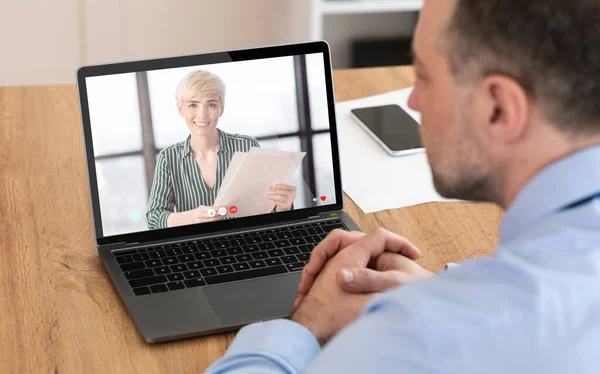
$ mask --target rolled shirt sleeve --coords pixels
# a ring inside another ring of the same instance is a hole
[[[175,208],[175,201],[172,183],[171,182],[171,174],[169,170],[167,160],[164,152],[160,152],[157,157],[157,161],[146,216],[146,221],[149,229],[159,229],[167,227],[167,219],[170,214],[174,212]]]

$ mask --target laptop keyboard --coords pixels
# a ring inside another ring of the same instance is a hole
[[[300,271],[308,261],[312,249],[331,231],[337,228],[347,230],[339,219],[284,227],[169,244],[146,248],[112,252],[134,292],[137,296],[171,291],[200,286],[211,285]]]

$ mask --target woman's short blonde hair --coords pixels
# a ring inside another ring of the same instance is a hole
[[[222,108],[224,104],[225,92],[225,85],[220,77],[208,71],[202,70],[196,70],[187,74],[180,82],[176,90],[176,101],[179,106],[197,95],[201,95],[214,94],[218,96]]]

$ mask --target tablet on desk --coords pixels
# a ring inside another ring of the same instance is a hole
[[[425,151],[424,150],[419,134],[420,126],[415,120],[398,105],[384,105],[386,106],[367,107],[354,109],[349,112],[351,116],[385,151],[394,156],[403,156]]]

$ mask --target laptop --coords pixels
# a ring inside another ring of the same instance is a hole
[[[326,42],[315,42],[82,67],[78,70],[77,79],[96,242],[100,258],[116,290],[145,341],[153,343],[230,331],[250,323],[289,316],[292,312],[301,272],[313,248],[334,229],[361,230],[344,210],[329,47]],[[274,180],[265,193],[240,198],[239,205],[215,206],[215,202],[238,153],[249,158],[255,147],[285,155],[302,154],[301,160],[284,180]]]

